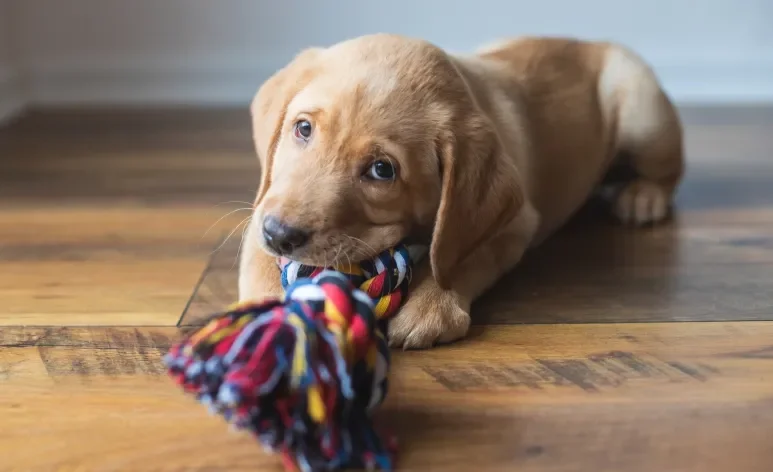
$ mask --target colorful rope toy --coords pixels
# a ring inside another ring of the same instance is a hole
[[[360,264],[329,269],[306,266],[289,260],[279,260],[285,298],[236,304],[223,313],[213,316],[206,325],[171,348],[164,360],[170,374],[183,389],[239,429],[250,430],[268,450],[280,451],[287,470],[316,471],[350,467],[391,470],[396,450],[393,438],[382,439],[375,431],[371,418],[372,411],[383,402],[388,389],[389,351],[385,334],[387,318],[395,313],[406,296],[411,277],[412,262],[423,256],[423,247],[401,245]]]

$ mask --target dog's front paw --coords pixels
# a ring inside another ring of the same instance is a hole
[[[428,348],[439,343],[449,343],[464,337],[468,331],[470,324],[469,306],[462,306],[457,295],[453,292],[443,290],[437,287],[427,290],[420,290],[414,293],[410,294],[404,305],[389,323],[389,346],[394,347],[402,347],[406,349],[419,349]]]

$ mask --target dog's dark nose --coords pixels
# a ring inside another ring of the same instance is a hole
[[[295,250],[308,242],[310,236],[309,232],[287,225],[275,217],[271,216],[266,216],[263,222],[263,235],[267,245],[281,255],[289,255]]]

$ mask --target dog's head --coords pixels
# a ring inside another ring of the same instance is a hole
[[[413,236],[429,241],[433,275],[444,287],[453,268],[480,242],[515,215],[523,199],[512,160],[506,156],[491,123],[479,111],[467,85],[451,60],[441,49],[422,41],[389,35],[374,35],[343,42],[331,47],[307,49],[262,85],[251,105],[254,140],[262,171],[253,217],[264,251],[317,266],[360,261]]]

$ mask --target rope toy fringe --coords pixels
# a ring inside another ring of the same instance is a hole
[[[170,375],[183,389],[235,427],[250,431],[269,451],[280,452],[287,470],[315,471],[345,468],[392,469],[396,448],[394,437],[383,438],[376,433],[371,418],[372,411],[382,403],[387,393],[390,356],[386,336],[386,321],[401,305],[407,293],[411,278],[412,262],[422,257],[424,248],[402,245],[384,252],[372,260],[331,269],[307,266],[284,259],[279,260],[284,298],[235,304],[225,312],[212,316],[206,325],[171,348],[164,359]]]

